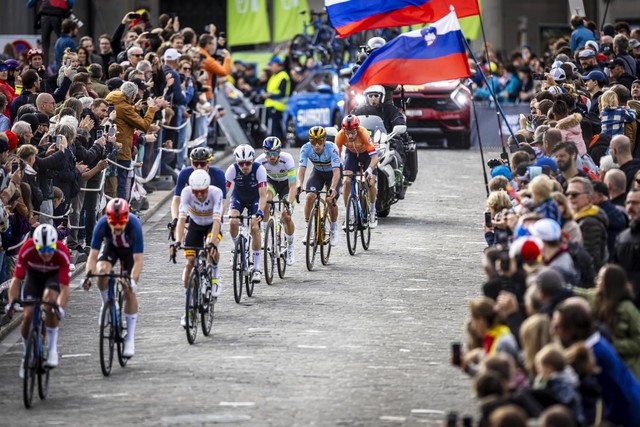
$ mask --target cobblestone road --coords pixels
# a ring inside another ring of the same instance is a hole
[[[52,374],[49,397],[27,412],[22,405],[18,368],[22,349],[15,332],[7,338],[12,346],[0,358],[0,425],[203,425],[235,423],[263,426],[303,426],[438,425],[446,410],[475,413],[468,379],[448,364],[450,342],[462,339],[468,300],[478,295],[481,278],[480,254],[484,245],[480,227],[485,196],[478,151],[421,150],[419,175],[404,201],[393,207],[389,218],[379,220],[379,226],[372,234],[371,250],[349,257],[343,234],[339,247],[332,252],[330,265],[309,273],[305,269],[301,226],[297,231],[297,264],[287,270],[287,280],[257,286],[253,297],[235,305],[228,259],[230,238],[222,242],[224,291],[217,305],[212,335],[204,338],[200,332],[196,344],[190,347],[178,322],[183,311],[183,293],[180,284],[181,267],[168,263],[166,229],[168,204],[145,224],[145,266],[139,294],[140,310],[136,340],[136,354],[124,370],[115,364],[111,377],[103,378],[99,364],[97,315],[100,303],[95,288],[88,293],[75,289],[71,295],[60,339],[61,365]],[[302,209],[296,209],[296,224],[302,225]]]

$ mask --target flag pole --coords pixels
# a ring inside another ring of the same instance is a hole
[[[476,108],[476,104],[472,96],[472,105],[477,134],[478,136],[478,143],[480,152],[482,167],[486,193],[488,198],[490,194],[489,188],[488,179],[486,168],[482,142],[481,141],[481,135],[478,120]]]

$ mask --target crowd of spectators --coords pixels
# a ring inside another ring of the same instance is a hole
[[[520,118],[520,130],[510,140],[508,161],[497,159],[488,162],[491,170],[483,229],[488,246],[483,255],[486,278],[481,296],[470,302],[466,350],[451,362],[473,377],[473,387],[480,404],[481,426],[526,426],[528,420],[537,418],[540,426],[640,426],[640,208],[640,135],[638,131],[640,102],[640,30],[630,31],[628,24],[605,25],[603,34],[594,33],[584,18],[573,17],[571,39],[554,40],[544,57],[536,57],[528,47],[511,57],[511,66],[496,65],[493,52],[480,67],[503,100],[530,102],[531,114]],[[515,69],[520,76],[518,84],[509,84]],[[475,96],[483,96],[490,91],[480,87]],[[531,72],[539,73],[542,80],[531,80]]]

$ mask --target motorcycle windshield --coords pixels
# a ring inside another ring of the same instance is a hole
[[[384,122],[381,117],[374,115],[360,115],[356,117],[358,117],[360,121],[360,125],[366,128],[373,137],[374,133],[378,130],[385,135],[387,132],[384,125]]]

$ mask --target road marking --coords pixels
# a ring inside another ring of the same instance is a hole
[[[124,393],[120,393],[104,394],[92,394],[92,398],[99,399],[99,398],[114,397],[122,397],[129,396],[129,393],[125,392]]]
[[[223,406],[240,407],[244,407],[255,406],[256,404],[255,402],[251,402],[247,401],[243,402],[226,402],[222,401],[224,402],[219,402],[219,406]]]
[[[400,422],[404,422],[406,421],[406,417],[398,416],[382,416],[379,418],[381,421]]]
[[[411,278],[407,279],[407,281],[422,282],[427,282],[430,280],[428,279]]]
[[[403,352],[411,352],[411,350],[409,349],[405,349],[403,348],[398,351]]]
[[[64,354],[60,357],[65,358],[69,358],[84,357],[88,357],[92,355],[89,353],[81,353],[79,354]]]
[[[234,356],[229,356],[223,357],[226,359],[253,359],[254,357],[255,356],[245,355],[238,355]]]
[[[162,417],[161,420],[164,425],[185,425],[213,423],[224,423],[239,422],[251,420],[251,416],[247,415],[221,414],[190,414],[186,415],[183,415],[167,417]]]
[[[296,347],[300,348],[307,349],[326,349],[326,346],[318,345],[299,345]]]
[[[426,414],[443,415],[446,413],[445,412],[440,410],[428,409],[413,409],[412,408],[411,413],[416,414]]]
[[[404,288],[401,290],[406,291],[428,291],[428,289],[426,288]]]
[[[367,366],[367,369],[376,369],[374,370],[381,369],[397,369],[397,367],[395,366]]]
[[[139,291],[135,294],[139,295],[155,293],[163,293],[167,291],[159,290],[150,290],[148,291]]]

